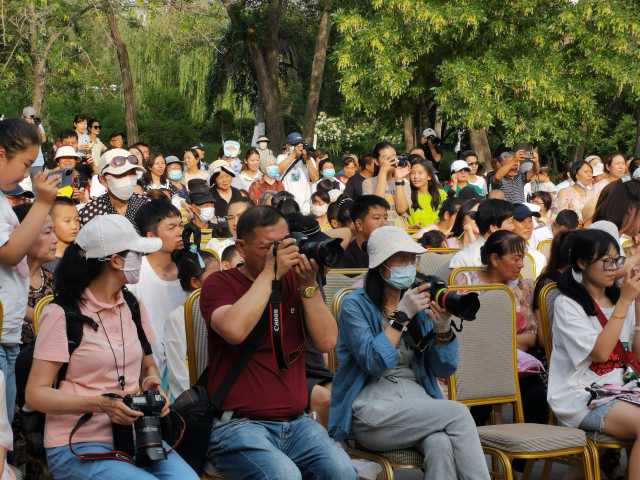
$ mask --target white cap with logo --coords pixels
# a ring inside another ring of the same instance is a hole
[[[84,250],[86,259],[104,259],[121,252],[130,251],[146,254],[156,252],[162,248],[162,240],[156,237],[148,238],[140,236],[131,222],[125,216],[114,214],[96,216],[85,225],[79,232],[74,242]]]

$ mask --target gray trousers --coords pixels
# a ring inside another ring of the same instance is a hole
[[[424,480],[456,480],[486,480],[490,478],[485,458],[474,421],[467,407],[456,401],[431,399],[417,383],[400,378],[401,388],[397,381],[388,389],[397,394],[396,398],[370,398],[364,403],[361,398],[354,401],[352,431],[358,443],[364,447],[373,451],[385,451],[396,449],[415,447],[424,454]],[[389,381],[383,378],[379,382]]]

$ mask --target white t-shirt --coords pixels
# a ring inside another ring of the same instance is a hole
[[[183,305],[186,299],[186,293],[182,290],[179,280],[167,281],[159,278],[149,263],[147,257],[143,257],[139,283],[127,286],[146,307],[155,337],[155,342],[152,346],[155,361],[162,375],[166,365],[165,342],[165,326],[169,319],[170,314],[177,308]]]
[[[22,326],[26,312],[29,289],[29,271],[26,256],[15,266],[0,264],[0,298],[3,308],[3,316],[1,344],[20,344]],[[19,225],[18,219],[4,194],[0,191],[0,247],[8,242],[12,233]]]
[[[550,225],[546,225],[540,227],[533,230],[531,238],[529,242],[531,249],[537,249],[540,242],[544,240],[553,240],[553,235],[552,230]]]
[[[584,310],[578,303],[561,293],[554,303],[553,344],[550,362],[547,399],[549,404],[561,423],[570,427],[578,427],[589,411],[587,403],[591,395],[584,389],[596,381],[600,386],[606,383],[622,386],[624,369],[618,368],[600,377],[589,368],[591,364],[590,356],[598,336],[602,332],[602,328],[596,316],[587,316]],[[630,341],[635,323],[635,314],[633,304],[629,309],[619,338],[623,344]],[[605,317],[609,318],[615,307],[602,308]]]
[[[527,251],[533,258],[535,265],[536,270],[535,272],[537,278],[541,274],[542,270],[546,267],[547,263],[546,257],[540,252],[534,249],[530,245]]]
[[[487,195],[487,184],[486,180],[483,176],[477,175],[475,176],[477,177],[473,181],[469,179],[468,182],[469,184],[474,185],[480,188],[482,192],[482,195]]]
[[[310,212],[310,201],[311,191],[310,174],[304,160],[300,159],[289,171],[282,181],[286,190],[294,195],[296,201],[300,207],[302,213],[307,216]],[[287,160],[289,154],[280,154],[277,158],[277,165]],[[315,164],[315,160],[312,157],[310,160]]]
[[[454,255],[451,260],[449,266],[451,269],[463,267],[482,267],[481,255],[480,251],[486,240],[481,236],[473,242],[463,248]]]
[[[232,186],[240,190],[248,191],[253,181],[260,179],[262,175],[259,171],[255,177],[251,177],[246,174],[246,172],[242,171],[232,180]]]
[[[186,362],[187,356],[187,349],[185,327],[184,307],[181,305],[172,311],[165,325],[164,333],[167,371],[169,388],[168,392],[170,401],[172,401],[185,391],[190,388],[190,380]]]

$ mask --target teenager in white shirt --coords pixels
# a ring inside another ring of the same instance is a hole
[[[628,365],[640,359],[640,327],[637,322],[640,317],[638,298],[640,294],[640,272],[635,268],[628,269],[621,289],[615,284],[624,263],[617,241],[608,233],[598,230],[574,231],[570,259],[570,268],[560,277],[559,288],[561,293],[554,305],[553,340],[548,387],[548,401],[559,421],[563,424],[635,441],[629,457],[628,478],[640,478],[640,407],[620,400],[613,400],[593,408],[587,406],[591,395],[584,389],[595,383],[601,386],[607,384],[620,387],[626,382],[624,364]]]
[[[15,376],[15,361],[18,355],[23,321],[26,313],[29,287],[29,269],[26,256],[33,244],[39,239],[41,228],[48,216],[56,197],[59,180],[57,176],[49,177],[41,172],[33,175],[33,185],[36,196],[33,206],[22,222],[20,222],[2,191],[11,191],[27,176],[32,165],[38,154],[40,143],[40,134],[35,126],[20,119],[0,120],[0,299],[3,309],[0,350],[0,370],[4,373],[6,384],[6,402],[9,421],[12,421],[16,395]]]
[[[142,236],[151,237],[159,237],[162,241],[162,248],[158,251],[143,257],[140,272],[140,277],[138,282],[128,287],[147,307],[156,342],[152,346],[154,357],[162,378],[162,387],[166,390],[168,386],[164,335],[165,329],[170,313],[185,302],[186,294],[181,287],[178,277],[178,269],[172,258],[174,252],[183,248],[182,232],[183,232],[182,222],[179,210],[166,200],[161,199],[148,202],[139,209],[135,218],[135,225]]]
[[[487,199],[480,203],[475,216],[475,221],[479,231],[480,236],[473,242],[455,254],[451,260],[449,265],[451,269],[470,266],[481,267],[482,263],[480,251],[486,240],[494,231],[502,229],[512,231],[514,230],[513,205],[508,201],[496,199]]]

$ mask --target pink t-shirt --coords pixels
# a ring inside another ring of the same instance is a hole
[[[69,360],[64,310],[56,304],[50,304],[43,310],[40,329],[37,336],[34,354],[35,359],[56,362],[69,362],[65,380],[61,382],[59,389],[65,393],[83,396],[95,396],[110,392],[124,395],[119,385],[114,355],[107,340],[107,334],[117,360],[118,370],[122,375],[123,367],[123,337],[125,357],[125,390],[129,393],[138,392],[143,354],[131,313],[121,293],[116,304],[106,304],[98,301],[89,289],[85,289],[80,304],[81,313],[95,320],[99,327],[97,331],[85,324],[82,341]],[[81,415],[77,414],[46,415],[44,446],[48,449],[69,444],[69,434]],[[111,421],[105,413],[94,413],[92,418],[75,433],[73,442],[96,442],[112,444],[112,434]],[[150,344],[154,341],[146,309],[140,301],[141,318],[143,327]],[[121,334],[121,318],[123,334]],[[101,319],[104,329],[100,324]]]

